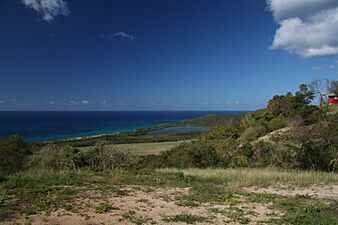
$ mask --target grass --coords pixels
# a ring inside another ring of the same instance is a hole
[[[236,187],[251,186],[263,186],[284,183],[304,186],[321,183],[325,184],[338,183],[337,174],[333,174],[314,172],[286,171],[274,169],[229,169],[225,170],[217,169],[192,169],[188,170],[164,169],[157,171],[113,171],[105,173],[93,173],[84,171],[59,173],[19,174],[5,177],[0,184],[0,221],[8,221],[13,216],[18,214],[25,215],[35,214],[41,211],[47,213],[61,209],[73,212],[80,210],[74,203],[74,199],[90,197],[90,193],[100,193],[99,197],[95,197],[96,200],[105,202],[93,209],[98,213],[107,213],[114,209],[106,200],[106,195],[121,196],[128,194],[118,189],[119,185],[140,185],[150,189],[173,187],[190,187],[189,194],[175,197],[177,203],[190,207],[199,207],[204,203],[227,204],[230,208],[224,212],[213,212],[217,213],[225,213],[229,219],[245,224],[249,222],[248,216],[239,206],[244,199],[248,203],[254,204],[259,203],[270,204],[273,209],[285,214],[268,222],[268,224],[338,224],[338,201],[317,199],[306,196],[289,197],[269,194],[246,193]],[[208,221],[210,218],[187,214],[177,215],[162,218],[168,222],[202,223]],[[123,215],[124,218],[138,224],[144,223],[132,210]]]
[[[117,148],[121,150],[125,150],[134,152],[135,154],[143,156],[144,155],[158,155],[163,152],[171,149],[177,146],[186,141],[172,141],[168,142],[164,142],[144,143],[122,144],[119,144],[113,145]],[[93,147],[90,146],[88,147],[84,147],[78,148],[81,150],[88,150]]]
[[[161,169],[157,171],[164,173],[175,173],[182,172],[188,176],[192,176],[203,179],[213,179],[226,182],[228,186],[234,187],[249,186],[257,186],[264,187],[272,185],[281,184],[285,184],[301,186],[305,186],[319,184],[338,184],[338,177],[336,173],[329,173],[310,171],[284,170],[273,168],[258,169],[254,168],[234,169],[227,169]]]
[[[100,204],[95,208],[95,212],[99,214],[107,213],[108,212],[112,210],[113,210],[113,208],[110,204],[106,203],[102,203]]]
[[[327,107],[328,113],[329,114],[337,114],[338,112],[338,105],[331,105]]]
[[[208,221],[208,218],[206,217],[199,216],[187,214],[180,214],[175,216],[167,217],[163,218],[163,221],[168,222],[184,222],[188,224],[193,224],[197,222],[204,222]]]

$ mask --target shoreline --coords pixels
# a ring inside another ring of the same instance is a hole
[[[77,141],[90,140],[103,137],[107,137],[121,134],[125,133],[136,132],[140,132],[144,130],[146,130],[143,132],[146,132],[158,130],[171,127],[174,127],[176,123],[187,121],[188,120],[183,120],[185,121],[179,121],[168,123],[161,124],[153,126],[151,126],[140,128],[132,129],[124,131],[118,131],[111,133],[100,134],[83,136],[68,138],[61,139],[57,140],[39,141],[33,142],[34,143],[42,143],[44,144],[49,143],[62,142],[73,141]]]

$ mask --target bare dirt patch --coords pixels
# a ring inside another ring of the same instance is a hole
[[[287,185],[272,186],[264,188],[254,186],[252,187],[248,187],[242,188],[244,191],[252,193],[274,194],[280,195],[283,196],[289,196],[293,197],[299,195],[303,195],[312,197],[329,199],[338,200],[338,185],[326,185],[322,184],[324,185],[313,185],[306,187],[287,186]]]
[[[71,212],[61,209],[48,214],[41,212],[36,215],[26,216],[18,215],[15,220],[5,224],[24,224],[28,222],[33,225],[57,224],[64,225],[71,225],[75,224],[82,225],[125,224],[186,224],[186,221],[165,221],[165,218],[174,218],[178,215],[188,215],[187,218],[196,217],[204,219],[204,222],[197,222],[194,224],[240,224],[244,221],[250,224],[256,224],[262,221],[267,221],[272,218],[276,214],[269,203],[252,203],[246,200],[244,196],[236,195],[236,204],[202,203],[198,203],[195,205],[186,205],[181,203],[182,197],[189,196],[190,188],[149,188],[141,186],[118,186],[119,193],[98,194],[93,190],[74,200],[74,205],[77,205],[77,212]]]

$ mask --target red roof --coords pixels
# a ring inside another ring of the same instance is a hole
[[[338,104],[338,96],[329,96],[328,99],[328,103],[329,105]]]

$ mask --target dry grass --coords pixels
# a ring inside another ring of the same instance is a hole
[[[158,155],[163,152],[166,151],[170,150],[175,147],[179,145],[185,141],[174,141],[172,142],[161,142],[145,143],[125,144],[121,144],[113,145],[122,150],[128,150],[132,151],[136,154],[141,155]]]
[[[247,168],[243,169],[182,169],[184,170],[176,169],[162,169],[158,171],[165,173],[176,172],[182,172],[186,175],[195,176],[199,178],[206,179],[214,179],[223,180],[227,182],[228,186],[235,187],[243,187],[254,186],[265,187],[278,184],[303,186],[326,184],[338,184],[338,173],[328,173],[309,171],[284,170],[273,168],[255,169],[257,168]]]
[[[133,152],[138,155],[158,155],[165,151],[171,150],[172,148],[176,147],[182,143],[185,142],[190,142],[188,141],[169,141],[167,142],[160,142],[142,143],[122,144],[115,144],[114,147],[123,151],[129,151]],[[90,146],[88,147],[80,147],[79,149],[86,151],[92,149],[93,147],[94,146]]]

